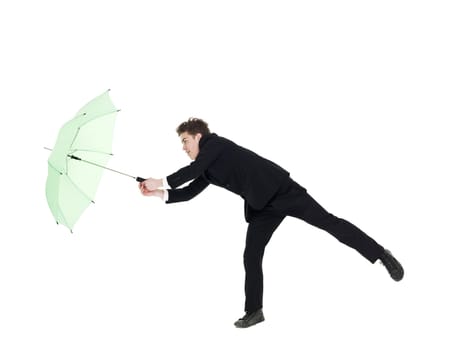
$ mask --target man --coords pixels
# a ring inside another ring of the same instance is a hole
[[[245,219],[249,223],[244,254],[245,282],[245,315],[235,323],[235,327],[246,328],[265,320],[262,310],[263,286],[262,261],[265,248],[274,232],[286,216],[296,217],[331,234],[341,242],[356,250],[373,264],[380,259],[394,281],[400,281],[403,277],[404,271],[400,263],[384,248],[354,225],[329,213],[314,200],[303,187],[290,178],[289,173],[276,164],[210,131],[207,123],[200,119],[192,118],[182,124],[177,129],[184,150],[192,160],[191,164],[181,169],[164,179],[156,179],[150,178],[139,184],[140,192],[146,196],[158,196],[167,203],[172,203],[190,200],[201,192],[210,184],[222,187],[244,198]],[[194,180],[185,187],[178,187],[191,180]],[[163,190],[164,186],[172,189]]]

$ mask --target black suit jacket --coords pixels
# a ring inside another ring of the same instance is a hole
[[[282,184],[289,178],[289,173],[278,165],[231,141],[216,134],[209,134],[202,137],[199,143],[199,153],[196,159],[189,165],[168,176],[167,181],[170,187],[168,203],[172,203],[190,200],[206,188],[210,183],[224,188],[242,197],[245,201],[245,214],[248,222],[248,212],[249,207],[255,210],[262,210],[277,192]],[[182,188],[176,188],[191,180],[195,180],[187,186]]]

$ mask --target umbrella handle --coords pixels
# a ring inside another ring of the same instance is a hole
[[[137,182],[144,182],[146,179],[145,178],[137,177],[135,178]]]

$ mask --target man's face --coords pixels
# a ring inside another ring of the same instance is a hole
[[[183,146],[183,151],[185,151],[192,160],[195,160],[199,153],[199,142],[202,136],[203,135],[199,133],[193,136],[193,135],[188,134],[188,132],[184,132],[179,136]]]

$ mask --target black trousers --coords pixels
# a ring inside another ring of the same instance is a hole
[[[263,281],[262,262],[265,248],[274,232],[287,215],[301,219],[310,224],[328,232],[344,244],[357,250],[360,254],[373,263],[379,258],[384,250],[378,243],[354,225],[329,213],[312,198],[303,187],[290,178],[281,187],[278,192],[264,209],[257,211],[250,209],[248,219],[249,223],[244,254],[244,265],[246,274],[245,283],[245,312],[252,312],[263,307],[262,301],[263,297]]]

